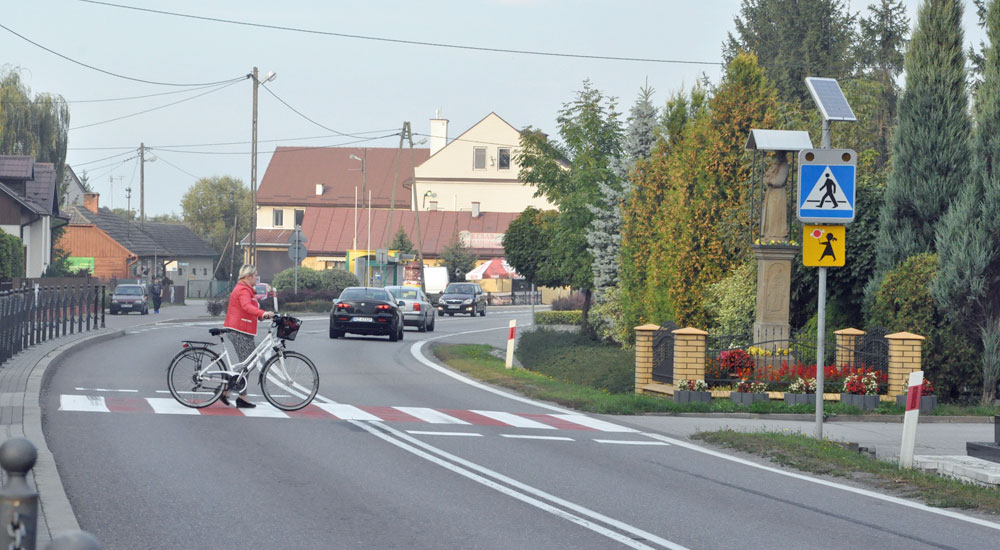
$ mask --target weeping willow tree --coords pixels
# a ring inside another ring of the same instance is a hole
[[[36,162],[54,163],[58,185],[62,186],[65,161],[67,151],[70,116],[68,105],[61,96],[43,93],[32,96],[31,90],[23,81],[19,72],[15,70],[0,72],[0,154],[9,155],[25,155],[32,156]],[[60,187],[60,197],[63,191]]]

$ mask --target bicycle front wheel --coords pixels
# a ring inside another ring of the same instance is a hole
[[[227,385],[225,370],[218,359],[219,355],[208,348],[188,348],[175,356],[168,368],[168,387],[171,394],[177,401],[186,406],[194,408],[202,408],[213,404],[221,395]]]
[[[260,378],[261,390],[267,401],[280,410],[292,411],[301,409],[310,403],[318,392],[319,386],[319,378],[317,369],[309,358],[299,353],[286,351],[278,354],[271,358],[262,370]]]

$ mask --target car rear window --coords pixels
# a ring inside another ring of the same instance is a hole
[[[137,296],[142,295],[141,287],[137,286],[119,286],[115,288],[114,294],[121,295],[132,295]]]
[[[398,288],[391,291],[393,295],[399,299],[403,299],[414,300],[418,299],[417,290],[412,288]]]
[[[339,298],[342,300],[359,300],[363,299],[374,300],[391,301],[389,295],[385,290],[379,289],[350,288],[344,290]]]

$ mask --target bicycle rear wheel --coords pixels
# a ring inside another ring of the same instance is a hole
[[[188,348],[176,355],[168,368],[168,387],[171,394],[177,401],[186,406],[194,408],[201,408],[209,406],[218,400],[227,385],[227,378],[222,364],[218,361],[219,355],[215,352],[206,348]]]
[[[319,384],[319,378],[317,369],[310,359],[300,353],[286,351],[276,355],[270,359],[261,372],[260,381],[262,392],[268,402],[279,409],[290,411],[301,409],[310,403],[318,392]]]

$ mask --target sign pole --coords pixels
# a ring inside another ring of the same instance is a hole
[[[825,376],[824,361],[825,335],[825,307],[827,279],[827,267],[818,267],[818,275],[819,282],[818,287],[817,338],[816,371],[816,408],[815,412],[816,436],[819,440],[823,438],[823,423],[824,401],[823,402]]]

